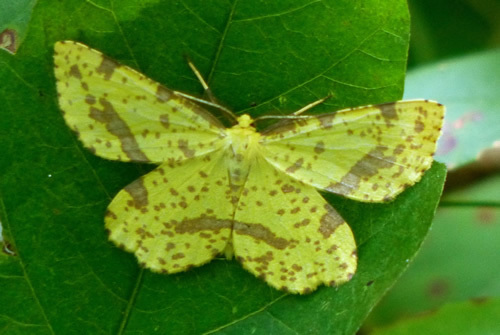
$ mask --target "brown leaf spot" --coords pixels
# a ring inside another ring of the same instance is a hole
[[[496,211],[491,207],[479,207],[477,211],[477,215],[478,223],[483,225],[487,225],[492,224],[496,222]]]
[[[5,254],[9,256],[17,256],[17,253],[12,243],[4,238],[3,241],[0,242],[0,245],[4,245],[2,247],[2,252]]]
[[[441,299],[449,295],[451,290],[449,281],[446,280],[441,278],[438,278],[431,282],[428,287],[427,290],[428,295],[435,298],[439,298]]]
[[[18,35],[16,30],[12,29],[6,29],[0,33],[0,48],[5,50],[13,54],[17,53],[18,45]]]

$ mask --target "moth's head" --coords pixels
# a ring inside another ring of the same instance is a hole
[[[244,128],[248,128],[252,127],[253,128],[252,124],[254,121],[248,114],[244,114],[236,118],[238,123],[235,127]]]

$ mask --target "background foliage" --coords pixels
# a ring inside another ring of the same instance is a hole
[[[370,316],[363,327],[363,333],[387,334],[500,334],[498,319],[500,297],[500,267],[496,256],[500,239],[500,133],[498,127],[500,116],[500,103],[498,95],[500,72],[500,27],[498,19],[500,12],[500,0],[409,1],[412,18],[412,34],[409,63],[410,69],[406,79],[405,98],[424,96],[444,103],[447,107],[444,130],[436,159],[445,163],[452,169],[430,233],[416,259]]]
[[[354,334],[375,304],[403,272],[426,236],[440,194],[445,172],[443,165],[435,164],[422,181],[389,204],[364,204],[324,195],[352,226],[359,248],[359,270],[351,282],[338,288],[322,288],[312,295],[292,296],[274,290],[242,269],[237,262],[218,259],[207,265],[179,275],[163,276],[140,269],[133,257],[107,242],[102,223],[103,212],[113,195],[134,179],[150,170],[151,166],[104,161],[85,151],[64,123],[57,107],[52,60],[53,42],[68,39],[81,41],[138,70],[171,88],[198,95],[203,91],[182,58],[187,54],[208,80],[217,98],[238,113],[248,112],[253,116],[291,112],[332,92],[334,97],[314,111],[321,112],[352,106],[398,100],[402,96],[409,36],[409,18],[405,0],[367,0],[360,7],[350,1],[187,1],[181,2],[88,0],[71,2],[25,1],[23,12],[10,5],[0,4],[0,32],[7,28],[17,31],[17,54],[0,51],[0,216],[3,229],[5,253],[0,254],[0,332],[7,334],[142,334],[163,333]],[[401,311],[391,315],[382,304],[366,325],[364,331],[388,325],[405,313],[405,297],[387,310]],[[411,64],[464,51],[456,46],[449,54],[435,51],[419,55],[412,51]],[[477,291],[468,295],[455,295],[456,301],[478,295]],[[481,304],[490,310],[499,304]],[[463,205],[453,205],[450,197],[451,211]],[[421,310],[428,308],[424,299]],[[422,39],[429,44],[430,36]]]

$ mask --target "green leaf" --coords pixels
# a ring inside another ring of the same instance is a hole
[[[423,0],[419,1],[409,1],[412,23],[411,29],[410,66],[413,66],[447,58],[487,49],[498,47],[498,38],[499,28],[497,23],[500,12],[500,3],[496,1],[482,0],[478,1],[460,0],[450,0],[442,1]]]
[[[0,4],[0,49],[3,49],[11,53],[16,53],[17,50],[26,36],[33,9],[37,1],[35,0],[18,0],[14,1],[2,1]]]
[[[500,185],[500,176],[496,175],[463,189],[448,193],[442,200],[446,205],[439,208],[436,214],[432,229],[416,259],[388,294],[373,311],[366,324],[366,328],[390,324],[401,318],[416,315],[425,311],[433,310],[448,302],[458,302],[468,299],[486,297],[500,297],[500,274],[498,270],[498,259],[495,252],[500,244],[500,201],[497,196]],[[481,206],[486,203],[490,206]]]
[[[405,99],[422,98],[436,100],[445,105],[447,109],[443,131],[435,158],[439,161],[446,163],[449,168],[456,168],[475,161],[485,149],[493,147],[495,142],[500,140],[500,97],[498,93],[498,87],[500,87],[500,48],[452,60],[444,61],[431,65],[418,68],[408,74],[406,81]]]
[[[0,82],[5,83],[0,89],[0,149],[0,215],[6,239],[17,255],[0,257],[0,278],[2,290],[0,297],[0,328],[4,334],[65,334],[168,333],[185,334],[242,332],[252,328],[257,333],[354,333],[373,305],[401,273],[418,248],[428,229],[441,191],[445,173],[444,166],[436,164],[420,182],[389,204],[364,204],[325,195],[352,226],[359,246],[359,270],[351,282],[338,288],[323,288],[308,296],[293,296],[274,290],[242,269],[238,262],[217,259],[207,265],[176,275],[159,275],[139,268],[133,256],[108,243],[103,227],[103,217],[106,206],[119,190],[153,167],[101,160],[85,150],[65,124],[58,108],[53,73],[53,42],[65,39],[78,40],[140,71],[171,88],[193,94],[201,94],[201,87],[185,62],[184,55],[188,55],[207,79],[218,100],[238,113],[246,112],[256,116],[266,113],[289,113],[332,92],[335,96],[314,111],[331,111],[343,107],[397,100],[401,98],[408,41],[408,15],[405,0],[365,1],[360,6],[348,1],[233,1],[140,2],[128,0],[115,7],[104,1],[41,2],[36,6],[26,40],[16,55],[0,54]]]
[[[422,315],[416,318],[405,320],[393,326],[373,332],[372,335],[418,335],[422,334],[435,335],[447,334],[462,335],[492,335],[500,333],[500,324],[498,321],[498,315],[500,315],[500,299],[478,299],[465,302],[449,304],[435,312]]]
[[[500,199],[498,195],[498,191],[500,188],[500,174],[497,173],[477,181],[473,184],[468,185],[465,187],[457,188],[450,192],[443,194],[442,203],[448,206],[458,205],[475,206],[477,207],[484,206],[500,207]]]

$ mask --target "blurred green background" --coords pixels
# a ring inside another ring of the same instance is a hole
[[[408,269],[373,310],[358,333],[367,334],[500,334],[500,266],[498,260],[500,240],[500,15],[500,0],[409,0],[412,24],[411,45],[409,54],[405,98],[426,98],[439,101],[447,106],[447,114],[436,160],[447,164],[450,170],[444,195],[427,239],[417,257],[409,265]],[[311,326],[298,320],[309,312],[307,319],[313,326],[318,319],[330,324],[339,333],[346,333],[345,323],[353,329],[359,327],[346,316],[343,324],[335,323],[335,319],[322,316],[333,314],[341,320],[346,304],[334,297],[329,300],[321,298],[319,294],[303,297],[301,301],[294,305],[253,278],[248,278],[238,265],[227,262],[212,264],[214,270],[201,269],[202,284],[197,284],[198,272],[190,272],[193,287],[187,291],[199,300],[185,298],[185,292],[178,293],[181,298],[173,303],[172,311],[165,309],[164,301],[173,296],[165,287],[165,281],[172,280],[176,286],[178,277],[161,278],[150,276],[144,287],[152,292],[148,301],[158,302],[157,314],[141,310],[138,319],[152,329],[155,322],[172,325],[164,316],[168,315],[180,324],[201,322],[198,314],[190,321],[191,313],[180,313],[191,303],[207,314],[205,319],[212,321],[217,317],[225,316],[222,308],[214,308],[216,299],[224,306],[233,323],[241,323],[241,329],[248,329],[243,320],[253,324],[256,331],[274,326],[283,324],[281,328],[273,328],[272,334],[298,334],[283,321],[280,312],[309,330]],[[60,301],[72,300],[70,305],[56,307],[76,313],[80,322],[92,326],[85,314],[90,310],[94,319],[104,319],[103,313],[113,311],[118,319],[122,310],[109,303],[101,303],[97,309],[88,300],[101,298],[92,289],[75,297],[75,292],[85,286],[100,288],[98,284],[70,280],[63,275],[67,282],[61,282],[56,272],[42,268],[43,279],[54,277],[53,281],[48,280],[54,287],[39,285],[39,289],[61,293]],[[87,17],[76,10],[67,10],[71,15],[56,20],[52,17],[28,29],[30,17],[22,14],[41,7],[40,3],[49,8],[48,1],[24,0],[0,0],[0,18],[11,21],[18,34],[16,43],[21,44],[30,30],[52,36],[60,31],[53,22],[70,22],[68,30],[77,24],[86,25]],[[52,112],[43,121],[51,126],[43,129],[43,134],[51,133],[54,124],[61,121],[52,96],[47,96],[46,91],[40,90],[25,96],[35,96],[32,100],[24,99],[24,105],[16,105],[12,110],[46,109]],[[100,16],[94,21],[99,27],[85,30],[81,38],[97,41],[94,36],[103,33],[102,39],[109,43],[109,36],[117,37],[116,23],[122,23],[133,18],[120,21],[113,16],[108,22]],[[31,68],[20,61],[19,69],[28,74],[42,70],[51,73],[52,68],[42,54]],[[81,1],[81,7],[94,13],[99,9],[106,14],[113,1]],[[102,237],[87,245],[91,253],[99,249],[102,242],[106,251],[115,252]],[[21,301],[20,296],[13,294],[5,299],[13,302],[26,315],[29,302]],[[252,296],[266,297],[254,304],[263,308],[247,307],[253,313],[241,312]],[[32,49],[40,51],[47,47],[44,40],[32,38]],[[51,215],[46,218],[47,222],[55,221],[60,214],[59,207],[50,207]],[[354,295],[346,284],[339,289],[347,301]],[[128,275],[137,269],[135,261],[131,256],[126,264],[131,270],[122,272]],[[116,288],[119,281],[123,281],[123,273],[117,273],[116,283],[113,276],[108,286]],[[173,73],[166,73],[174,78],[180,78],[191,85],[199,86],[197,82]],[[145,53],[141,57],[154,58],[156,67],[165,60]],[[216,296],[200,303],[200,295],[207,292]],[[371,281],[357,285],[367,291],[374,288]],[[62,288],[75,285],[70,297],[63,294]],[[211,289],[205,289],[210,277],[219,278]],[[58,320],[68,324],[66,329],[74,329],[76,320]],[[7,34],[0,39],[0,46],[7,46],[10,38]],[[96,166],[112,164],[90,157]],[[101,261],[102,253],[94,256],[106,271],[107,263]],[[36,237],[43,241],[47,234],[47,227]],[[13,320],[2,314],[0,320],[8,324]],[[61,318],[54,307],[52,320]],[[254,289],[246,291],[240,287],[260,287],[262,291]],[[117,48],[116,54],[128,55],[127,51]],[[311,305],[326,313],[318,315]],[[110,171],[125,169],[117,164]],[[358,296],[368,295],[358,287]],[[11,313],[13,304],[3,308]],[[365,316],[358,307],[359,320]],[[252,101],[251,97],[243,96],[242,101]],[[16,73],[5,65],[6,73]],[[94,203],[104,208],[102,199]],[[160,289],[167,298],[159,299]],[[74,209],[83,203],[75,200]],[[336,301],[341,307],[332,306],[331,301]],[[95,228],[101,234],[100,221]],[[127,286],[117,297],[129,291]],[[217,329],[198,325],[199,329]],[[1,280],[13,279],[3,274]],[[190,283],[184,276],[181,284]],[[82,223],[92,221],[83,216]],[[150,0],[136,4],[156,3]],[[353,8],[358,5],[343,1]],[[244,284],[240,278],[253,282]],[[417,214],[420,203],[414,205]],[[124,323],[119,330],[126,332]],[[43,87],[44,82],[32,85]],[[117,320],[102,323],[111,325]],[[117,257],[122,257],[121,252],[116,251]],[[325,292],[333,295],[333,289]],[[274,310],[266,308],[274,304]],[[202,42],[200,49],[207,48]],[[74,334],[84,330],[75,329]],[[0,334],[5,332],[0,325]],[[229,283],[235,287],[224,287]],[[28,322],[22,326],[33,326]],[[44,107],[39,101],[46,101]],[[32,112],[33,120],[38,120]],[[143,27],[142,33],[149,30]],[[133,36],[139,36],[135,30]]]
[[[409,1],[412,29],[405,93],[405,98],[423,97],[440,101],[447,106],[445,125],[436,159],[447,164],[450,170],[444,193],[430,232],[419,253],[408,269],[375,308],[361,329],[360,334],[500,334],[500,164],[500,1],[496,0],[420,0]]]

